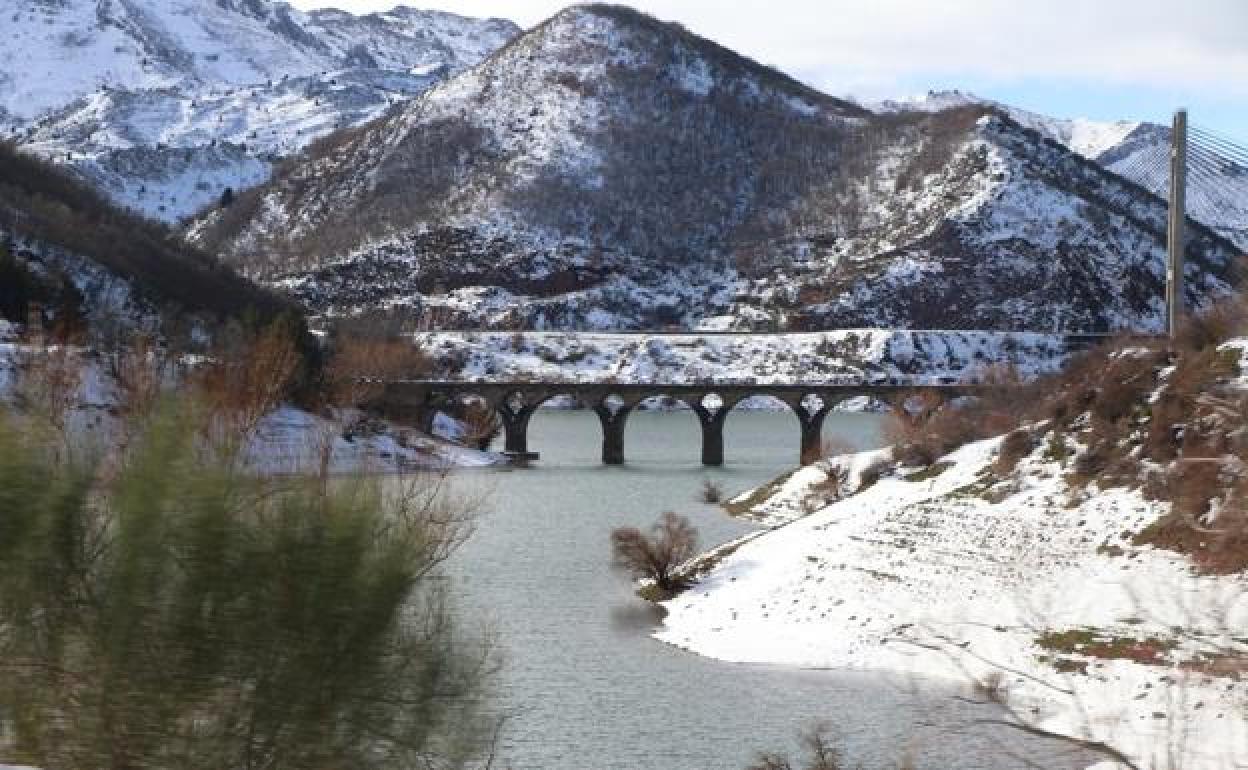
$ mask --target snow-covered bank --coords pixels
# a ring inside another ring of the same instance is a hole
[[[358,414],[339,415],[333,420],[286,403],[260,419],[243,454],[248,467],[261,474],[316,473],[323,468],[333,473],[357,472],[396,473],[418,469],[442,469],[454,467],[481,467],[503,463],[502,455],[467,448],[455,442],[452,427],[445,427],[441,435],[430,436],[388,421],[373,419],[361,422]],[[62,406],[68,410],[67,427],[81,436],[84,445],[95,445],[116,434],[118,407],[123,401],[117,381],[111,375],[104,357],[85,349],[58,349],[4,342],[5,327],[0,325],[0,407],[13,406],[23,372],[38,358],[68,352],[73,392],[65,394]],[[443,426],[455,423],[443,415]]]
[[[1133,544],[1133,536],[1168,512],[1170,504],[1146,500],[1137,490],[1071,487],[1063,477],[1069,469],[1042,444],[1009,474],[995,468],[1000,438],[967,445],[924,470],[879,471],[877,454],[842,458],[794,474],[767,490],[752,506],[761,517],[792,522],[740,546],[687,593],[666,603],[667,616],[657,638],[700,654],[728,661],[895,671],[920,677],[946,677],[994,692],[1027,724],[1104,743],[1124,753],[1143,768],[1248,768],[1248,687],[1242,680],[1248,665],[1248,575],[1198,575],[1184,556]]]
[[[266,416],[259,424],[246,452],[248,466],[263,474],[316,473],[328,448],[326,467],[330,472],[343,473],[359,471],[389,473],[431,468],[478,467],[500,464],[504,460],[498,454],[473,450],[440,438],[382,423],[378,432],[359,435],[342,428],[341,424],[287,405]]]
[[[790,334],[632,334],[577,332],[428,332],[415,335],[415,342],[445,367],[446,374],[469,379],[500,380],[535,379],[574,382],[684,382],[815,383],[899,381],[918,384],[973,380],[993,367],[1012,367],[1025,376],[1054,371],[1068,354],[1060,335],[963,331],[919,331],[864,329]]]

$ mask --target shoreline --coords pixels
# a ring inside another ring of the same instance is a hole
[[[1180,556],[1126,543],[1121,534],[1156,519],[1161,507],[1125,490],[1102,490],[1069,507],[1059,470],[1039,457],[1029,458],[1020,488],[995,503],[981,497],[992,490],[975,488],[995,454],[999,439],[971,444],[945,458],[948,466],[928,478],[920,472],[888,477],[810,513],[805,497],[829,464],[785,481],[763,502],[772,517],[787,507],[791,521],[765,532],[725,557],[686,592],[662,604],[668,613],[651,635],[659,641],[717,661],[853,671],[951,682],[1003,703],[1022,725],[1112,746],[1145,768],[1157,756],[1181,755],[1184,768],[1244,767],[1248,752],[1248,688],[1241,681],[1208,673],[1218,650],[1248,656],[1248,641],[1232,635],[1248,612],[1248,582],[1242,576],[1195,576]],[[863,467],[867,453],[831,461]],[[1122,766],[1108,760],[1097,768]]]

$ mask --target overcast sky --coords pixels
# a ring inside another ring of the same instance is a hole
[[[1175,106],[1188,106],[1194,123],[1206,125],[1248,143],[1248,0],[631,0],[626,3],[666,20],[680,21],[694,31],[787,72],[829,93],[874,98],[913,95],[932,89],[956,88],[1060,117],[1123,118],[1167,121]],[[570,3],[553,0],[406,0],[406,4],[470,15],[507,17],[527,28]],[[398,0],[294,0],[304,9],[330,5],[354,12],[385,10]]]

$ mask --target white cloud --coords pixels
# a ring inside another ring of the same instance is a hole
[[[1170,89],[1198,95],[1248,95],[1248,2],[1242,0],[1031,0],[636,0],[627,3],[665,19],[679,21],[694,31],[766,63],[773,64],[833,93],[894,94],[900,82],[964,80],[1005,84],[1035,78],[1073,78],[1081,82]],[[546,0],[411,0],[415,4],[476,16],[503,16],[530,26],[555,12],[566,3]],[[388,8],[388,0],[336,0],[337,5],[353,12]],[[314,0],[296,0],[302,8],[322,4]]]

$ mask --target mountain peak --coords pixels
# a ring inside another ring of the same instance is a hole
[[[45,158],[66,161],[119,204],[169,222],[187,216],[231,193],[264,181],[274,160],[295,153],[320,136],[376,119],[398,102],[410,100],[449,76],[476,65],[521,31],[513,23],[407,8],[359,17],[337,9],[304,13],[284,3],[267,0],[60,0],[31,7],[26,0],[0,0],[0,18],[5,18],[6,50],[0,52],[0,136],[10,135],[26,149]]]
[[[875,325],[1098,329],[1156,325],[1163,249],[1164,204],[971,97],[947,95],[953,109],[878,115],[823,94],[677,26],[616,5],[568,8],[515,40],[481,65],[444,82],[390,117],[322,146],[229,212],[195,230],[255,274],[284,281],[319,312],[356,312],[364,305],[428,303],[469,324],[551,327],[648,327],[723,319],[736,328],[818,328]],[[1206,281],[1190,281],[1193,298],[1216,291],[1226,247],[1200,232],[1200,249],[1212,255]]]
[[[513,23],[496,19],[481,21],[449,14],[408,9],[362,17],[339,11],[304,13],[283,2],[260,0],[67,0],[32,5],[24,0],[0,0],[0,14],[5,20],[6,51],[0,55],[0,124],[29,122],[103,88],[139,90],[177,86],[247,86],[288,77],[307,77],[361,65],[401,71],[416,67],[429,70],[435,63],[454,73],[474,65],[520,31]]]

